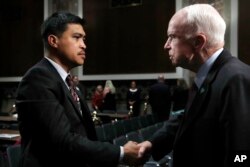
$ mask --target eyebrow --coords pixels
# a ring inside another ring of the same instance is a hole
[[[86,36],[82,33],[74,32],[73,35]]]
[[[81,37],[85,39],[86,38],[86,34],[82,34],[82,33],[81,33],[76,32],[72,34],[80,37]]]

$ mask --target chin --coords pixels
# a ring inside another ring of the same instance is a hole
[[[176,65],[176,61],[172,59],[171,60],[172,65]]]
[[[84,64],[84,60],[79,61],[78,62],[77,61],[78,65],[83,65]]]
[[[177,65],[179,64],[173,63],[171,64],[175,67],[179,66]]]
[[[75,67],[73,68],[80,66],[82,66],[83,65],[83,61],[82,63],[78,62],[76,62],[73,66]]]

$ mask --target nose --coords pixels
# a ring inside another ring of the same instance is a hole
[[[170,49],[170,43],[169,38],[168,38],[164,45],[164,49],[166,50]]]
[[[84,40],[81,40],[80,45],[83,49],[86,49],[87,47]]]

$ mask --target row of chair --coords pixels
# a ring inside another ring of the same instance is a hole
[[[18,130],[18,123],[0,123],[0,129],[7,129],[14,130]]]
[[[113,139],[112,143],[116,145],[122,146],[123,145],[129,141],[134,141],[139,143],[143,141],[147,140],[159,129],[163,126],[163,122],[160,122],[153,125],[148,126],[138,130],[129,132],[124,135],[120,136],[117,137]]]
[[[156,124],[158,121],[155,116],[156,115],[148,115],[135,117],[129,118],[131,119],[121,120],[117,120],[119,121],[104,124],[95,127],[96,129],[97,135],[99,140],[102,141],[107,141],[112,142],[114,138],[127,134],[129,132],[138,130],[148,126]]]
[[[16,144],[14,145],[10,145],[6,148],[6,152],[0,152],[0,167],[18,167],[19,165],[19,159],[21,156],[21,146],[20,144]]]
[[[100,126],[96,126],[96,130],[98,138],[101,141],[107,141],[119,146],[123,146],[125,144],[129,141],[134,141],[139,143],[149,139],[155,132],[163,126],[164,122],[159,122],[159,119],[154,115],[146,115],[144,116],[132,117],[132,118],[124,120],[120,120],[116,122],[111,123],[107,123]],[[155,161],[151,156],[150,159],[142,166],[145,167],[155,167],[159,166],[166,167],[171,167],[171,162],[172,158],[171,155],[167,155],[160,160],[161,161]],[[124,165],[120,165],[117,167],[128,167],[130,166]]]
[[[163,122],[159,122],[157,123],[143,128],[136,131],[133,131],[129,132],[125,135],[120,136],[113,139],[113,144],[120,146],[122,146],[128,142],[129,141],[134,141],[139,143],[149,139],[155,132],[163,126]],[[143,167],[156,167],[158,166],[171,167],[172,158],[171,154],[169,154],[165,156],[161,159],[162,160],[156,161],[151,157],[150,158],[144,165]],[[127,165],[126,167],[128,167]]]
[[[112,123],[103,124],[102,126],[96,126],[96,130],[100,141],[108,141],[113,143],[117,145],[123,145],[129,140],[140,142],[144,140],[149,138],[163,123],[161,122],[157,122],[156,116],[152,115],[144,115],[146,116],[134,117],[127,120],[120,120],[116,122]],[[21,151],[20,145],[14,145],[7,147],[7,151],[8,163],[10,167],[17,167]],[[139,134],[138,132],[140,132],[140,136]],[[0,158],[0,162],[2,162],[1,160]]]
[[[112,142],[113,144],[121,146],[128,142],[129,140],[139,142],[141,142],[150,138],[154,132],[162,126],[163,126],[163,122],[158,122],[158,123],[148,126],[145,127],[138,130],[128,132],[124,135],[121,135],[117,137],[113,138]],[[20,145],[13,145],[8,147],[7,148],[7,152],[8,162],[10,167],[17,167],[18,165],[19,158],[21,153],[21,150]],[[150,160],[143,166],[147,165],[148,167],[150,164],[154,166],[157,166],[159,163],[152,160]],[[103,125],[104,127],[108,126],[107,127],[111,128],[112,124],[107,124],[109,125]],[[109,135],[109,139],[111,139],[113,135]],[[0,160],[1,164],[2,163],[4,162]],[[101,141],[104,141],[104,137],[103,140]]]

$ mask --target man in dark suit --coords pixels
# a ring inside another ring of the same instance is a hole
[[[158,159],[162,157],[173,149],[173,167],[182,167],[186,166],[199,167],[210,167],[214,166],[223,167],[235,166],[240,165],[245,166],[249,166],[248,161],[240,161],[238,156],[245,155],[249,157],[250,145],[250,74],[250,67],[231,55],[229,52],[223,49],[224,43],[224,37],[226,26],[225,22],[218,12],[211,6],[207,4],[196,4],[184,8],[180,10],[171,18],[168,28],[168,38],[164,47],[168,52],[173,65],[185,68],[197,73],[194,81],[198,90],[189,108],[185,109],[184,115],[180,115],[179,119],[170,120],[148,141],[141,143],[140,155],[148,151],[152,152],[154,158]]]
[[[84,20],[77,16],[64,12],[59,12],[54,14],[45,21],[42,26],[42,35],[46,50],[46,56],[38,63],[31,68],[24,76],[18,87],[17,100],[17,107],[19,124],[21,139],[22,157],[20,161],[20,166],[27,167],[70,167],[68,166],[95,167],[104,166],[109,167],[116,166],[120,162],[131,164],[137,158],[139,147],[133,142],[129,142],[122,147],[116,146],[109,143],[104,143],[97,141],[95,129],[89,110],[82,96],[74,87],[71,80],[66,79],[72,68],[83,64],[85,59],[85,50],[86,48],[85,41]]]
[[[170,112],[171,106],[171,96],[170,87],[165,83],[165,79],[163,75],[159,75],[158,78],[157,83],[153,85],[149,88],[149,104],[151,105],[152,111],[153,113],[157,115],[157,116],[160,121],[164,121],[168,120]]]

